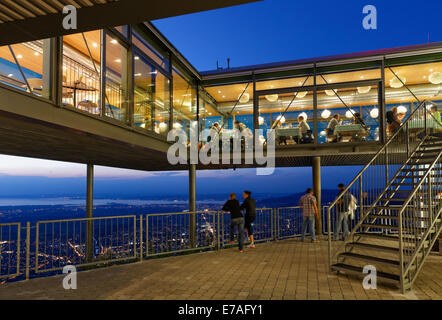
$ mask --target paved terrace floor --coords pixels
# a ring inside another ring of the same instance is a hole
[[[78,274],[78,290],[63,290],[62,285],[62,276],[33,279],[26,282],[8,283],[0,287],[0,299],[193,299],[197,300],[220,299],[249,299],[253,300],[266,299],[303,299],[364,300],[442,299],[442,256],[430,256],[412,291],[403,296],[396,287],[378,285],[378,289],[367,291],[363,289],[361,279],[350,276],[329,274],[327,266],[327,244],[325,240],[318,244],[304,243],[295,239],[262,244],[241,254],[235,249],[150,260],[142,262],[85,271]]]

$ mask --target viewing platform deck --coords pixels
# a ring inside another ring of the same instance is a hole
[[[412,300],[419,299],[442,300],[442,275],[440,271],[442,256],[430,255],[412,290],[403,296],[395,287],[378,282],[378,290],[364,290],[362,286],[362,277],[346,276],[337,276],[328,272],[327,255],[327,242],[322,240],[320,244],[303,243],[296,239],[260,244],[255,249],[247,249],[242,255],[234,248],[213,252],[149,260],[138,263],[134,263],[91,270],[78,273],[77,290],[64,290],[62,286],[63,275],[29,280],[24,282],[8,283],[0,286],[0,299],[158,299],[179,300],[185,299],[206,300],[214,299],[227,300],[301,299],[318,300],[328,299],[337,300]]]

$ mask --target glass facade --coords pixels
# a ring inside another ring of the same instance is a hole
[[[63,63],[62,72],[62,104],[73,107],[90,113],[99,115],[101,111],[100,100],[100,92],[101,46],[101,31],[90,31],[92,32],[81,33],[65,36],[63,38],[63,44],[62,59]]]
[[[128,66],[127,55],[128,57],[127,49],[114,37],[107,34],[106,37],[106,55],[105,59],[106,63],[105,70],[105,115],[107,116],[127,123],[129,121],[128,116],[127,92],[128,80]]]
[[[188,135],[190,127],[197,118],[197,88],[190,79],[186,79],[183,72],[177,67],[173,66],[172,74],[173,80],[173,129],[183,129]]]
[[[282,68],[274,71],[268,66],[263,70],[245,71],[236,77],[217,75],[212,81],[197,76],[182,58],[143,24],[67,35],[61,38],[62,50],[57,53],[54,48],[58,48],[58,39],[48,39],[0,47],[0,82],[2,86],[7,86],[95,116],[114,120],[156,134],[165,134],[172,129],[184,129],[187,133],[192,126],[198,126],[200,133],[217,125],[226,133],[238,127],[253,135],[254,129],[262,129],[261,138],[266,141],[268,129],[276,129],[277,143],[284,145],[347,143],[363,143],[381,141],[389,136],[387,120],[393,111],[399,120],[408,117],[420,103],[428,98],[437,104],[442,103],[442,62],[441,53],[432,54],[422,53],[399,58],[371,59],[367,62],[327,62]],[[58,55],[62,62],[61,66],[54,66],[54,58]]]
[[[50,40],[42,40],[16,44],[0,47],[0,83],[45,98],[51,98],[50,93],[51,79],[50,73],[51,67]]]
[[[140,53],[134,56],[134,125],[159,134],[167,131],[170,114],[170,79],[152,65],[147,58],[143,57]]]

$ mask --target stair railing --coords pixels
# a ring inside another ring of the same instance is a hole
[[[399,237],[399,252],[400,268],[401,288],[402,292],[411,287],[422,267],[436,240],[437,240],[442,227],[440,220],[442,213],[442,152],[441,150],[429,166],[424,164],[422,170],[426,170],[425,174],[422,176],[411,194],[398,213]],[[435,129],[441,133],[442,127],[439,123],[440,128]]]
[[[356,234],[362,231],[362,225],[365,221],[367,216],[373,209],[382,197],[386,188],[390,186],[397,177],[404,166],[406,166],[410,158],[423,142],[431,130],[431,127],[428,122],[430,113],[426,107],[435,104],[429,100],[425,100],[413,111],[400,127],[380,149],[369,162],[356,176],[340,194],[329,207],[327,211],[328,245],[329,267],[336,263],[338,256],[349,242],[353,239]],[[339,207],[345,194],[351,194],[356,197],[359,209],[355,213],[358,222],[343,243],[332,242],[332,236],[338,237],[337,230],[331,230],[331,221],[337,221],[339,213]]]

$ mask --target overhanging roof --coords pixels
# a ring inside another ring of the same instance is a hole
[[[336,64],[363,62],[378,60],[382,60],[383,57],[392,58],[425,54],[426,53],[438,53],[442,52],[442,42],[437,42],[433,43],[430,43],[383,49],[327,56],[286,61],[272,63],[253,65],[206,71],[200,72],[203,79],[206,80],[223,77],[230,77],[255,73],[261,73],[286,70],[295,67],[309,67],[315,64],[318,66],[324,66]]]
[[[152,20],[232,6],[259,1],[261,0],[195,0],[189,1],[179,0],[52,0],[1,0],[0,5],[0,45],[4,45],[48,38],[66,34],[75,33],[129,24],[134,24]],[[74,30],[65,30],[62,26],[63,16],[62,11],[65,5],[72,5],[77,8],[78,28]]]

